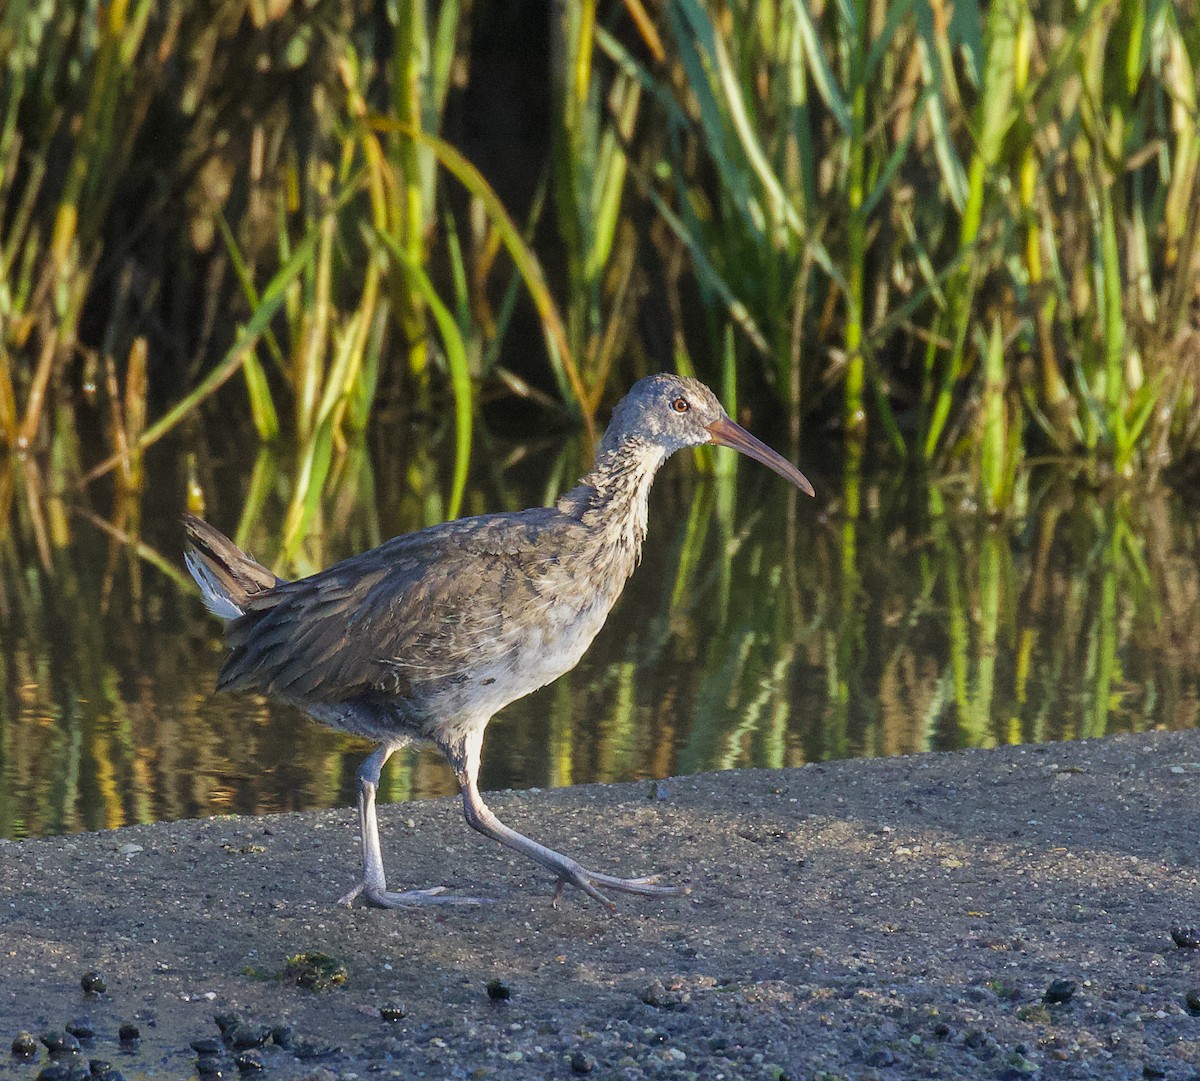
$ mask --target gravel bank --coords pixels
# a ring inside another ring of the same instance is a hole
[[[272,1078],[565,1078],[943,1078],[1200,1079],[1200,976],[1200,950],[1186,944],[1200,919],[1200,731],[812,766],[790,771],[738,771],[643,784],[490,795],[501,818],[600,869],[628,875],[663,869],[694,892],[670,902],[623,901],[616,917],[572,890],[554,910],[546,874],[469,832],[451,800],[381,807],[385,855],[393,887],[439,885],[496,900],[486,907],[384,912],[333,904],[357,874],[356,827],[347,811],[183,822],[0,845],[0,1037],[0,1078],[33,1079],[51,1063],[44,1045],[30,1061],[7,1057],[7,1040],[86,1020],[95,1033],[72,1060],[105,1059],[127,1077],[195,1078],[201,1053],[228,1078],[240,1072],[213,1016],[235,1014],[245,1025],[238,1042],[276,1035],[251,1051]],[[281,976],[289,957],[317,951],[343,966],[344,982],[316,991]],[[84,973],[99,972],[108,990],[88,996],[80,986]],[[137,1025],[139,1040],[119,1042],[120,1025]]]

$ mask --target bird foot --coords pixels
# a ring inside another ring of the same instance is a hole
[[[552,904],[554,908],[558,908],[560,899],[568,885],[574,885],[606,906],[610,913],[617,911],[617,905],[601,891],[600,887],[613,891],[647,897],[675,897],[687,895],[692,891],[686,886],[667,886],[658,884],[660,876],[656,874],[634,879],[626,879],[590,871],[582,866],[566,870],[555,886]]]
[[[395,892],[370,885],[363,881],[338,900],[339,904],[349,907],[361,895],[368,906],[388,909],[414,907],[437,904],[452,905],[479,905],[492,903],[492,899],[465,897],[446,893],[446,887],[440,886],[426,889]]]

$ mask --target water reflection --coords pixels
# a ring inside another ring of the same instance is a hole
[[[994,527],[963,504],[960,491],[890,474],[844,486],[819,477],[817,502],[798,497],[765,471],[749,468],[704,479],[684,460],[670,465],[655,487],[645,561],[599,639],[575,672],[503,713],[489,728],[482,783],[488,788],[620,780],[740,766],[782,766],[825,758],[1097,736],[1108,732],[1197,725],[1197,584],[1194,514],[1165,492],[1107,497],[1049,473],[1031,477],[1027,515],[1017,528]],[[352,804],[353,774],[366,746],[327,730],[284,707],[211,693],[221,658],[217,627],[179,584],[179,511],[189,466],[180,448],[163,448],[148,463],[148,475],[170,478],[135,511],[121,510],[119,497],[102,517],[47,497],[27,468],[13,464],[0,484],[13,526],[0,542],[0,836],[18,837],[234,811],[254,813]],[[316,532],[296,552],[313,568],[439,517],[441,484],[433,461],[371,470],[372,454],[346,457]],[[250,472],[202,462],[208,489],[225,494],[212,520],[231,529],[245,507],[240,539],[260,555],[275,552],[289,501],[285,470],[265,458]],[[574,447],[524,460],[490,455],[488,488],[472,492],[468,513],[536,502],[575,476],[580,452]],[[451,793],[453,778],[435,752],[396,755],[384,775],[380,797],[393,800]]]

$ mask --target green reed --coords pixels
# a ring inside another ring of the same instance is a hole
[[[567,333],[571,351],[579,366],[582,391],[575,402],[589,421],[596,413],[620,354],[625,350],[639,293],[636,232],[621,214],[628,167],[625,148],[637,128],[642,93],[640,84],[629,73],[618,70],[606,86],[595,69],[596,7],[594,0],[582,3],[557,3],[552,28],[554,100],[558,119],[552,156],[554,203],[559,234],[566,256]]]

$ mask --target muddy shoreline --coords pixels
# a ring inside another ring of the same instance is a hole
[[[351,810],[188,821],[0,845],[0,1034],[6,1042],[0,1077],[32,1079],[51,1062],[44,1046],[30,1062],[7,1057],[7,1040],[87,1019],[96,1032],[75,1061],[103,1058],[128,1077],[197,1077],[193,1040],[221,1039],[214,1015],[232,1013],[277,1035],[255,1051],[270,1077],[322,1080],[376,1077],[827,1078],[1200,1078],[1200,1023],[1187,998],[1200,992],[1200,950],[1175,944],[1170,929],[1200,926],[1200,732],[1193,730],[1082,742],[723,773],[644,783],[488,795],[501,818],[603,871],[635,875],[659,869],[693,889],[685,898],[649,902],[624,898],[615,917],[573,890],[555,910],[546,873],[469,832],[451,800],[380,807],[385,856],[392,886],[439,886],[496,899],[488,907],[384,912],[333,904],[357,876],[356,832]],[[290,956],[321,950],[346,967],[344,983],[311,991],[278,977]],[[237,1077],[236,1052],[225,1041],[210,1064]],[[106,993],[85,996],[79,981],[88,970],[103,975]],[[123,1046],[117,1037],[120,1024],[137,1024],[141,1039]]]

